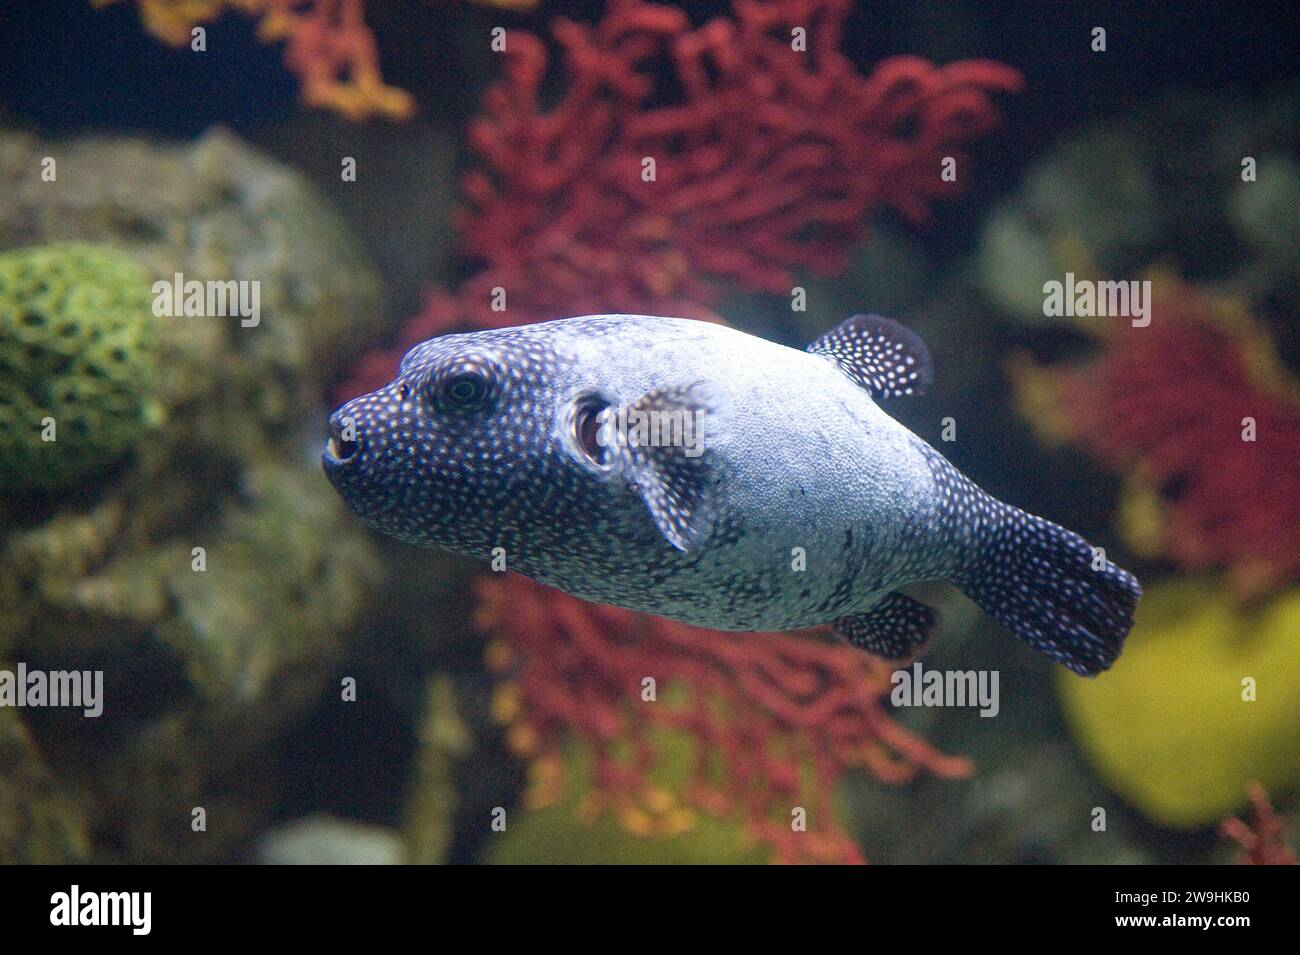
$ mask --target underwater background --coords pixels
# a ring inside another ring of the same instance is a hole
[[[0,670],[102,670],[104,712],[0,705],[0,860],[7,862],[1294,862],[1300,818],[1300,107],[1296,6],[1190,4],[1141,13],[1120,5],[759,0],[685,4],[416,0],[18,0],[0,14]],[[926,591],[942,623],[920,658],[928,669],[999,671],[1000,710],[893,707],[889,666],[817,635],[723,634],[590,604],[478,563],[380,538],[349,514],[319,469],[326,416],[339,402],[389,381],[405,348],[442,333],[622,310],[721,321],[799,348],[856,311],[888,314],[916,329],[936,356],[932,393],[887,408],[994,495],[1081,532],[1144,582],[1136,626],[1114,670],[1092,681],[1052,667],[946,586]],[[1044,284],[1068,279],[1150,281],[1152,321],[1044,315]],[[151,286],[174,277],[260,282],[260,317],[154,317]],[[637,189],[642,157],[658,157],[659,189]],[[657,674],[660,700],[640,702],[644,674]]]

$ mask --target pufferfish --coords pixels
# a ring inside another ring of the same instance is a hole
[[[876,398],[922,393],[932,380],[931,353],[913,332],[887,317],[854,315],[801,352],[725,326],[684,319],[635,315],[597,315],[433,338],[409,350],[391,384],[345,403],[332,416],[322,467],[338,491],[367,525],[401,540],[491,560],[574,595],[724,631],[771,631],[829,625],[836,636],[889,660],[913,655],[937,623],[934,610],[898,589],[916,581],[948,580],[1022,640],[1080,674],[1095,675],[1113,664],[1132,625],[1140,584],[1077,534],[990,496],[877,404]]]

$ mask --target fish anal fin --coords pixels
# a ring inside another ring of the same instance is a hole
[[[832,625],[832,632],[838,637],[866,651],[890,661],[907,659],[927,640],[937,621],[937,616],[932,608],[902,593],[892,592],[866,611],[838,619]]]

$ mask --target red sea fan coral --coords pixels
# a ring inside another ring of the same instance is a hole
[[[347,383],[348,396],[387,382],[403,350],[437,330],[509,326],[585,313],[648,312],[709,320],[725,286],[786,295],[799,268],[838,274],[865,233],[870,214],[889,206],[917,223],[927,219],[931,202],[962,188],[965,143],[990,129],[998,118],[990,94],[1020,88],[1021,76],[1011,68],[980,59],[938,67],[916,57],[893,57],[864,77],[839,50],[847,0],[736,0],[732,13],[693,29],[683,10],[636,0],[614,0],[594,27],[557,18],[552,31],[562,51],[563,93],[547,106],[542,91],[551,61],[543,40],[514,30],[506,36],[504,77],[487,91],[483,112],[471,127],[470,144],[480,163],[464,177],[467,207],[457,219],[462,253],[477,271],[456,293],[437,291],[394,348],[364,361],[367,374]],[[958,163],[955,181],[941,175],[946,156]]]
[[[1275,360],[1269,343],[1245,316],[1188,285],[1157,284],[1149,327],[1116,326],[1104,336],[1102,353],[1094,362],[1079,368],[1028,374],[1044,376],[1061,432],[1111,466],[1131,474],[1158,493],[1164,517],[1159,544],[1167,555],[1187,569],[1230,568],[1234,584],[1245,596],[1267,592],[1300,579],[1300,393]]]
[[[837,782],[848,767],[863,767],[883,781],[900,784],[923,770],[948,779],[967,776],[973,768],[967,759],[946,756],[893,720],[881,698],[889,691],[891,667],[852,648],[821,641],[810,635],[715,632],[612,607],[589,604],[516,575],[481,580],[476,623],[494,637],[488,658],[508,676],[497,704],[513,746],[534,763],[534,802],[550,802],[563,777],[560,750],[569,732],[594,749],[596,809],[613,809],[633,832],[679,832],[688,817],[649,778],[660,757],[653,736],[657,727],[685,732],[697,742],[694,778],[684,797],[692,806],[723,817],[740,816],[781,861],[862,862],[860,849],[839,826],[833,802]],[[790,811],[799,805],[807,810],[807,832],[793,830]],[[643,679],[656,680],[657,701],[642,701]]]
[[[1273,807],[1263,787],[1255,783],[1251,788],[1250,795],[1255,811],[1255,824],[1252,826],[1235,817],[1225,820],[1220,828],[1221,834],[1237,842],[1243,851],[1241,862],[1246,864],[1267,865],[1297,865],[1297,855],[1287,841],[1284,823]]]
[[[564,53],[565,94],[552,108],[542,108],[541,88],[549,60],[542,41],[523,32],[508,35],[505,78],[487,93],[484,113],[471,129],[472,146],[485,163],[464,180],[470,208],[460,221],[466,253],[527,287],[552,287],[557,305],[599,293],[606,309],[674,296],[707,304],[716,299],[715,281],[724,280],[752,290],[788,293],[795,267],[840,272],[873,211],[889,205],[918,222],[926,218],[931,200],[961,187],[940,177],[943,157],[961,158],[960,145],[989,130],[997,118],[989,94],[1018,88],[1021,76],[1010,68],[983,60],[936,67],[916,57],[894,57],[864,77],[838,49],[849,2],[735,2],[733,17],[718,17],[693,30],[682,10],[633,0],[616,0],[593,28],[559,19],[552,30]],[[482,316],[484,325],[515,322],[499,313]]]

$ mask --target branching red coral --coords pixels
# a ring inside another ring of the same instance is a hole
[[[1169,557],[1190,570],[1227,566],[1239,591],[1247,595],[1263,593],[1300,580],[1300,398],[1295,385],[1279,367],[1267,341],[1248,319],[1186,284],[1157,285],[1150,327],[1116,326],[1105,336],[1101,356],[1085,366],[1049,373],[1066,435],[1110,466],[1134,474],[1159,492],[1165,517],[1161,543]]]
[[[1225,820],[1220,827],[1220,834],[1235,841],[1243,851],[1241,862],[1246,864],[1269,865],[1294,865],[1298,863],[1296,852],[1287,841],[1284,823],[1273,807],[1263,786],[1256,784],[1251,787],[1250,796],[1255,812],[1255,822],[1253,826],[1235,817]]]
[[[996,118],[989,93],[1019,88],[1019,73],[997,63],[973,60],[938,68],[916,57],[894,57],[864,77],[838,49],[847,2],[735,2],[733,14],[692,29],[683,11],[638,0],[616,0],[594,28],[561,19],[552,28],[564,52],[565,95],[547,110],[540,95],[549,60],[543,41],[522,32],[507,37],[505,79],[487,93],[484,113],[471,128],[471,143],[485,165],[465,178],[470,210],[460,219],[465,252],[513,281],[502,286],[552,287],[555,305],[597,297],[605,310],[674,296],[706,304],[715,300],[718,279],[754,290],[788,293],[798,267],[836,274],[864,234],[869,213],[888,205],[917,222],[927,219],[930,201],[961,188],[941,176],[942,158],[952,156],[964,171],[962,144],[990,129]],[[508,314],[497,313],[476,324],[516,323]]]
[[[480,580],[477,626],[494,636],[489,658],[507,677],[497,707],[510,726],[510,741],[535,767],[534,802],[550,802],[562,779],[560,750],[567,733],[573,733],[595,751],[594,810],[613,808],[633,832],[673,832],[689,826],[690,815],[650,781],[659,757],[653,734],[658,727],[684,731],[697,741],[694,779],[685,797],[692,806],[723,817],[741,817],[780,861],[862,862],[860,849],[839,825],[833,803],[836,785],[847,767],[863,767],[880,780],[900,785],[922,771],[951,779],[971,773],[969,760],[944,755],[894,721],[881,697],[889,692],[891,667],[848,646],[828,643],[811,634],[732,633],[704,630],[630,611],[587,603],[516,575]],[[807,810],[807,832],[792,829],[791,812],[797,806]],[[643,679],[655,679],[656,701],[643,701]]]
[[[150,32],[174,46],[189,44],[193,27],[219,20],[230,8],[259,19],[258,36],[268,42],[285,40],[285,66],[300,79],[305,103],[333,109],[350,119],[358,120],[377,115],[402,120],[414,113],[414,102],[408,93],[383,83],[374,36],[364,22],[364,0],[139,0],[141,15]],[[97,6],[105,6],[118,0],[93,0]]]
[[[481,164],[465,176],[467,207],[457,219],[462,251],[476,272],[453,296],[441,292],[402,335],[401,346],[414,344],[426,329],[502,327],[586,313],[647,312],[711,320],[725,286],[788,295],[799,268],[837,275],[864,234],[871,214],[887,206],[916,222],[926,221],[933,200],[956,193],[966,178],[963,145],[991,128],[998,118],[990,94],[1019,88],[1021,77],[1009,67],[981,59],[937,67],[917,57],[893,57],[864,77],[839,50],[848,0],[735,0],[732,13],[693,29],[683,10],[636,0],[612,0],[604,17],[592,27],[557,18],[552,31],[562,51],[563,93],[552,106],[542,101],[550,60],[545,42],[527,32],[508,32],[502,79],[486,93],[483,112],[470,129],[470,145]],[[944,157],[955,159],[956,179],[942,176]],[[383,384],[368,376],[349,383],[349,389]],[[382,359],[395,369],[398,348]]]

